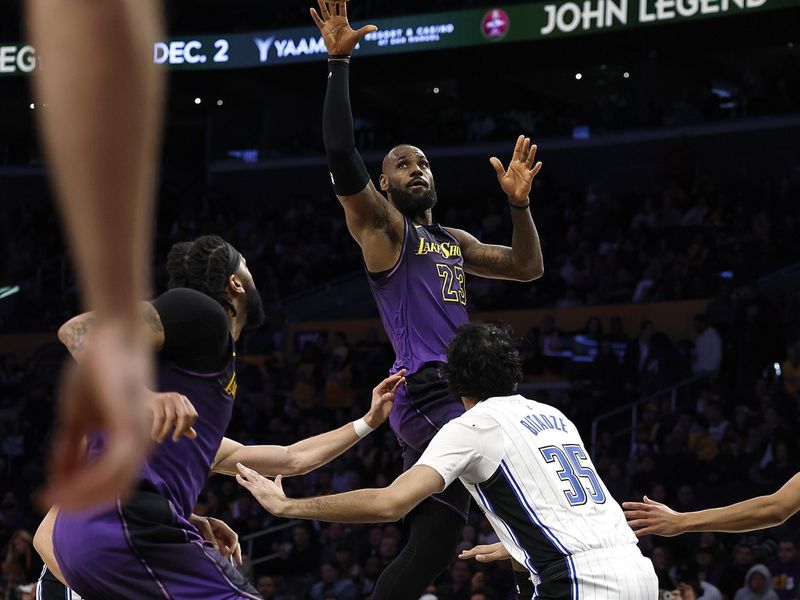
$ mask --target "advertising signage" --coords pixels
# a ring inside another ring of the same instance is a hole
[[[373,20],[380,30],[368,35],[356,49],[356,56],[368,56],[535,40],[616,31],[633,28],[731,16],[800,6],[800,0],[567,0],[561,2],[526,4]],[[307,27],[228,35],[184,37],[156,43],[153,54],[154,61],[174,69],[198,70],[264,67],[325,59],[326,49],[316,26]],[[38,66],[35,50],[28,45],[0,45],[0,75],[28,74]]]

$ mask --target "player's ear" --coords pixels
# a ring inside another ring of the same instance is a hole
[[[388,178],[383,172],[380,176],[379,181],[380,189],[385,192],[387,192],[388,191],[390,187]]]
[[[235,295],[240,295],[245,293],[245,291],[241,280],[237,274],[231,274],[228,280],[228,288],[231,293]]]

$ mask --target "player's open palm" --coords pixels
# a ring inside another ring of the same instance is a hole
[[[257,472],[244,466],[240,463],[237,463],[238,474],[236,476],[237,482],[251,493],[264,509],[273,514],[279,515],[280,507],[287,498],[282,488],[282,476],[278,475],[274,482],[262,476]]]
[[[666,505],[652,500],[645,496],[643,502],[624,502],[623,506],[628,524],[635,532],[638,537],[649,535],[657,535],[671,537],[685,532],[680,525],[681,514],[673,510]]]
[[[343,1],[326,2],[325,0],[318,0],[320,10],[318,14],[315,8],[310,9],[311,16],[322,34],[329,55],[338,56],[351,55],[356,46],[364,36],[379,29],[374,25],[367,25],[357,30],[353,30],[349,23],[347,16],[347,3]]]
[[[543,163],[535,161],[537,146],[531,144],[531,139],[520,135],[516,143],[512,158],[507,170],[496,156],[489,159],[495,170],[501,187],[508,197],[510,201],[516,205],[525,206],[529,201],[529,196],[534,179],[541,169]]]

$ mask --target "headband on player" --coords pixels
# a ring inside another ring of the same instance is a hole
[[[228,250],[228,261],[226,273],[229,275],[234,274],[238,269],[239,264],[241,259],[241,255],[230,243],[226,242]]]

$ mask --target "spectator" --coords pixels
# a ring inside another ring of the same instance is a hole
[[[719,447],[709,433],[708,422],[704,417],[696,417],[694,430],[690,435],[688,445],[689,451],[694,454],[697,459],[705,463],[709,463],[715,459],[719,453]]]
[[[715,373],[719,370],[722,359],[722,341],[720,336],[716,329],[709,324],[707,316],[703,314],[699,314],[694,317],[694,325],[697,336],[695,340],[692,363],[692,372],[697,375],[702,374],[710,374]]]
[[[312,600],[324,600],[332,596],[338,600],[356,600],[358,597],[357,589],[353,582],[348,579],[342,579],[339,565],[333,562],[327,562],[322,565],[320,572],[321,576],[321,580],[314,584],[309,595]]]
[[[718,443],[722,442],[728,430],[730,423],[725,417],[723,410],[720,404],[714,400],[705,404],[704,412],[709,424],[709,434],[714,441]]]
[[[784,537],[779,541],[778,552],[778,560],[771,565],[770,570],[772,577],[773,589],[780,600],[796,600],[800,595],[800,561],[798,555],[797,544],[795,539],[791,537]]]
[[[32,536],[27,530],[21,529],[13,533],[9,542],[5,559],[2,564],[2,573],[9,590],[13,592],[16,586],[30,583],[37,580],[42,568],[43,564],[38,554],[33,548],[32,541]]]
[[[746,577],[751,569],[756,563],[755,554],[751,545],[745,542],[741,542],[735,546],[733,553],[733,561],[725,570],[722,575],[718,586],[721,592],[729,598],[733,598],[735,593],[746,583]]]
[[[263,575],[258,578],[256,584],[257,591],[261,594],[264,600],[282,600],[276,593],[274,580],[271,576]]]
[[[630,341],[627,346],[624,357],[624,365],[629,382],[635,386],[637,385],[645,371],[650,351],[650,340],[655,331],[655,327],[652,321],[647,320],[641,323],[639,334],[636,338]]]
[[[468,600],[495,600],[496,597],[492,591],[492,590],[487,587],[478,587],[473,590]]]
[[[471,576],[469,562],[462,560],[456,560],[452,565],[448,573],[449,583],[441,588],[444,596],[448,600],[470,600],[470,582]]]
[[[736,592],[733,600],[778,600],[778,596],[772,588],[772,578],[769,569],[765,566],[761,564],[756,564],[747,573],[745,580],[745,585]]]

